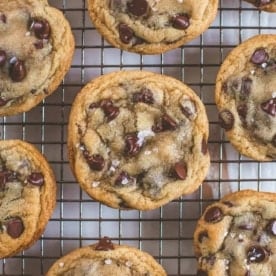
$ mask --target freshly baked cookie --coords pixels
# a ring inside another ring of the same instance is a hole
[[[276,159],[276,35],[258,35],[244,42],[233,50],[224,61],[217,76],[216,89],[216,101],[219,111],[219,118],[221,125],[225,130],[230,142],[243,154],[254,159],[262,161]]]
[[[0,258],[11,256],[28,247],[38,239],[42,233],[54,209],[56,196],[56,183],[52,172],[48,164],[42,155],[33,146],[22,141],[16,140],[2,141],[0,143]]]
[[[199,221],[194,236],[195,250],[199,265],[199,269],[197,275],[204,276],[222,276],[226,275],[241,276],[272,276],[276,275],[276,194],[246,190],[227,195],[226,197],[208,207]]]
[[[54,276],[58,275],[71,276],[111,276],[109,275],[118,276],[163,276],[167,275],[163,268],[154,260],[154,258],[147,253],[139,250],[135,248],[124,245],[117,245],[112,243],[109,238],[105,237],[99,241],[99,243],[81,248],[73,251],[67,255],[61,258],[54,263],[45,276]]]
[[[208,131],[208,122],[204,106],[200,100],[193,91],[181,82],[170,77],[149,72],[135,71],[121,71],[102,76],[89,83],[77,96],[73,104],[69,120],[68,139],[69,158],[72,170],[83,189],[92,197],[114,208],[131,208],[143,210],[156,208],[184,194],[190,193],[196,190],[206,176],[210,161],[207,147]]]
[[[0,116],[10,115],[28,111],[56,89],[70,67],[71,62],[74,50],[74,39],[69,25],[61,12],[56,9],[49,6],[46,1],[36,0],[1,0],[0,3],[0,101]]]
[[[95,26],[108,42],[117,47],[128,51],[145,54],[158,54],[178,47],[197,37],[207,29],[214,19],[217,13],[218,4],[218,0],[145,0],[88,0],[88,8],[90,16]]]
[[[269,12],[276,12],[276,0],[245,0],[245,1],[250,3],[254,5],[261,10],[263,10]]]

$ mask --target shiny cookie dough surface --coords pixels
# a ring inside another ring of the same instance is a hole
[[[218,1],[214,0],[195,1],[193,0],[132,0],[89,0],[88,5],[89,13],[95,25],[104,37],[113,45],[122,49],[139,53],[150,54],[155,54],[164,52],[178,47],[198,36],[209,27],[216,15],[217,11]]]
[[[33,0],[24,1],[20,0],[5,0],[0,2],[0,34],[1,38],[0,43],[0,115],[9,115],[19,113],[28,110],[37,104],[44,98],[55,90],[64,76],[70,65],[74,48],[74,41],[69,24],[65,19],[61,12],[49,6],[45,2]]]
[[[213,276],[217,275],[224,276],[232,275],[247,276],[272,276],[276,275],[276,196],[272,193],[265,193],[248,190],[227,195],[218,202],[213,204],[207,208],[199,221],[194,235],[195,251],[198,258],[199,266],[199,270],[197,275],[204,275]]]
[[[69,158],[73,172],[81,185],[92,197],[112,207],[119,208],[151,209],[156,208],[182,195],[196,190],[206,176],[209,165],[209,154],[207,149],[208,129],[208,124],[204,106],[194,92],[181,82],[169,77],[148,72],[134,71],[122,71],[99,77],[90,83],[78,94],[72,108],[69,121],[69,134],[68,138]]]
[[[259,35],[243,43],[232,51],[225,60],[218,74],[216,88],[216,102],[220,112],[219,117],[221,125],[225,130],[232,144],[243,154],[257,160],[268,160],[276,158],[276,35]]]
[[[109,239],[105,237],[97,244],[75,250],[54,263],[46,275],[49,276],[93,276],[108,276],[112,275],[117,276],[163,276],[167,275],[163,268],[148,254],[139,250],[138,249],[123,245],[121,246],[113,244]]]
[[[270,12],[276,12],[276,0],[244,0],[254,5],[258,8],[265,11]]]
[[[56,191],[54,176],[46,161],[38,151],[32,146],[24,142],[15,140],[8,141],[0,141],[0,256],[1,258],[13,255],[26,248],[32,243],[36,241],[42,233],[51,214],[55,205]]]

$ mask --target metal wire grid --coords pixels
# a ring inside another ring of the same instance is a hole
[[[23,139],[36,145],[47,157],[56,175],[58,190],[58,197],[56,210],[43,236],[31,248],[12,258],[4,259],[0,262],[0,274],[5,275],[43,275],[56,259],[76,248],[96,242],[98,238],[106,235],[112,238],[114,242],[132,245],[150,253],[161,263],[170,275],[196,275],[196,262],[193,251],[192,238],[196,222],[207,205],[232,191],[249,188],[257,190],[276,192],[276,162],[259,163],[246,158],[237,153],[225,138],[217,122],[217,113],[213,98],[215,77],[221,62],[230,50],[248,37],[261,33],[276,33],[276,15],[258,12],[255,8],[241,1],[221,1],[218,15],[211,28],[188,45],[161,55],[143,56],[120,51],[107,44],[93,27],[87,14],[86,1],[64,0],[51,0],[50,4],[62,10],[70,22],[76,39],[76,49],[74,61],[69,72],[57,91],[36,108],[25,114],[1,118],[1,139]],[[195,90],[205,104],[210,122],[210,135],[209,144],[212,160],[210,172],[205,182],[194,194],[180,198],[159,209],[147,212],[114,210],[92,200],[80,189],[70,171],[67,158],[66,139],[68,116],[71,104],[76,94],[90,79],[109,72],[123,69],[141,69],[170,75],[185,82]]]

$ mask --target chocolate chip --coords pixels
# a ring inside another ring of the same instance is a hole
[[[259,65],[267,61],[268,61],[269,57],[269,56],[264,48],[259,48],[255,50],[255,51],[252,55],[250,61],[255,64]]]
[[[199,233],[198,238],[198,240],[201,244],[203,241],[204,240],[202,239],[209,238],[208,232],[207,231],[203,231]]]
[[[241,97],[243,98],[247,98],[248,96],[251,92],[252,86],[252,82],[254,81],[248,77],[244,77],[243,79],[242,77],[241,92]]]
[[[188,28],[190,25],[190,20],[187,14],[181,14],[174,16],[172,20],[172,26],[177,29],[183,30]]]
[[[4,190],[5,189],[5,185],[7,181],[7,175],[6,171],[1,171],[0,174],[0,190]]]
[[[43,19],[33,18],[30,25],[30,30],[34,32],[35,36],[39,39],[49,39],[51,31],[50,25],[49,24],[47,20]]]
[[[6,52],[2,50],[0,50],[0,67],[3,67],[5,65],[7,58]]]
[[[27,181],[33,185],[37,186],[41,186],[44,185],[44,177],[42,173],[36,172],[31,173],[27,178]]]
[[[177,124],[168,114],[164,114],[162,117],[162,124],[163,130],[175,130],[177,128]]]
[[[154,102],[153,94],[150,89],[144,88],[142,88],[141,91],[137,92],[133,94],[133,102],[143,102],[149,104],[153,104]]]
[[[149,6],[147,1],[145,0],[133,0],[127,3],[127,11],[132,14],[136,16],[142,16],[146,14]]]
[[[6,23],[6,18],[5,14],[0,14],[0,21],[2,21],[2,23]]]
[[[125,44],[129,44],[131,40],[134,36],[134,32],[133,31],[127,24],[122,23],[120,24],[119,25],[119,36],[121,41]]]
[[[216,223],[222,220],[223,218],[223,214],[222,210],[218,207],[216,206],[212,206],[214,207],[209,208],[205,214],[204,217],[205,221],[211,223]]]
[[[127,172],[123,171],[118,175],[118,176],[115,181],[115,184],[118,185],[122,185],[124,186],[134,182],[134,178],[130,176]]]
[[[27,74],[24,62],[20,60],[16,60],[15,63],[11,63],[10,65],[9,74],[11,78],[14,82],[19,82],[23,80],[25,78]]]
[[[175,164],[173,170],[174,168],[174,174],[178,179],[185,180],[187,176],[187,166],[184,162],[180,161]]]
[[[0,107],[1,107],[7,104],[8,101],[0,97]]]
[[[274,147],[276,147],[276,135],[274,135],[271,142]]]
[[[223,128],[227,131],[232,129],[234,125],[234,117],[232,113],[228,110],[224,110],[219,113],[219,122],[222,128]]]
[[[194,119],[197,111],[196,112],[196,107],[194,102],[190,100],[185,100],[180,103],[180,108],[183,114],[189,119]]]
[[[99,171],[103,170],[105,163],[104,159],[101,155],[97,154],[91,155],[93,156],[87,155],[84,153],[88,151],[84,151],[83,153],[86,159],[89,166],[92,170]]]
[[[205,156],[208,152],[208,145],[206,140],[203,136],[201,147],[201,151]]]
[[[100,239],[98,243],[96,244],[95,249],[95,250],[100,251],[105,251],[114,250],[114,246],[110,238],[106,237],[105,237],[101,239]]]
[[[262,103],[261,102],[261,107],[263,111],[274,117],[275,117],[276,113],[276,98],[272,98],[267,101]]]
[[[274,236],[276,236],[276,220],[272,220],[267,224],[266,229],[266,231],[270,234]]]
[[[24,225],[21,219],[21,218],[16,217],[18,218],[13,218],[8,221],[6,225],[7,230],[7,234],[11,237],[15,239],[16,238],[20,237],[23,232],[24,232]]]
[[[96,103],[92,103],[89,105],[89,109],[92,109],[100,107],[100,106],[99,102],[94,102]]]
[[[258,7],[264,6],[272,3],[272,0],[256,0],[255,3],[256,1],[255,5]]]
[[[118,107],[114,106],[113,102],[111,100],[107,99],[108,100],[103,100],[101,103],[101,107],[105,114],[105,117],[106,115],[108,121],[112,121],[114,119],[118,116],[120,111]]]
[[[244,224],[240,225],[237,227],[242,230],[252,231],[254,228],[252,225]]]
[[[200,269],[197,271],[197,272],[196,276],[208,276],[208,272],[204,271]]]
[[[141,146],[138,142],[139,140],[137,136],[137,133],[131,133],[133,134],[128,134],[125,139],[125,150],[126,154],[131,155],[129,156],[133,156],[135,155],[140,151],[141,147]]]
[[[38,41],[34,42],[34,45],[36,49],[43,49],[44,45],[43,44],[43,40],[36,40]]]
[[[263,262],[266,258],[267,257],[267,253],[265,249],[260,246],[251,246],[247,251],[247,259],[248,263],[259,263]]]
[[[237,111],[239,115],[242,122],[244,123],[246,122],[246,118],[248,110],[247,105],[245,104],[241,104],[237,106]]]

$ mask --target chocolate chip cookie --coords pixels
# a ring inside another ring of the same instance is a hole
[[[261,10],[263,10],[269,12],[276,12],[276,0],[245,0],[245,1],[250,3],[254,5]]]
[[[276,194],[246,190],[227,195],[226,197],[208,207],[199,221],[194,235],[195,251],[198,259],[199,265],[198,275],[219,276],[227,275],[240,276],[272,276],[276,275]]]
[[[184,194],[190,193],[196,190],[206,176],[210,161],[207,147],[208,131],[208,122],[204,106],[200,100],[193,91],[181,82],[170,77],[149,72],[135,71],[121,71],[102,76],[89,83],[77,96],[73,104],[69,120],[68,139],[69,158],[72,170],[83,189],[92,197],[114,208],[131,208],[143,210],[156,208]]]
[[[54,209],[56,196],[56,183],[52,171],[43,156],[33,146],[22,141],[16,140],[2,141],[0,143],[0,258],[11,256],[28,247],[38,239],[42,233]]]
[[[11,115],[27,111],[35,106],[56,89],[70,67],[71,62],[74,50],[74,39],[69,24],[66,20],[61,12],[56,9],[49,6],[46,1],[36,0],[2,0],[0,3],[0,101],[0,116]]]
[[[262,161],[276,159],[276,35],[258,35],[246,41],[234,49],[228,56],[223,63],[217,76],[216,89],[216,101],[219,111],[219,118],[221,126],[225,129],[227,136],[232,144],[243,154],[251,158]]]
[[[216,15],[218,6],[218,0],[200,0],[196,1],[192,0],[100,0],[88,0],[88,8],[90,16],[95,26],[110,44],[121,49],[133,52],[145,54],[158,54],[178,47],[190,41],[205,31],[213,21]]]
[[[122,245],[113,244],[109,238],[105,237],[99,241],[99,243],[72,251],[72,252],[56,261],[47,273],[46,276],[53,276],[62,275],[67,276],[71,275],[86,276],[108,276],[112,275],[117,276],[163,276],[167,275],[163,268],[147,253],[139,250],[133,247]]]

